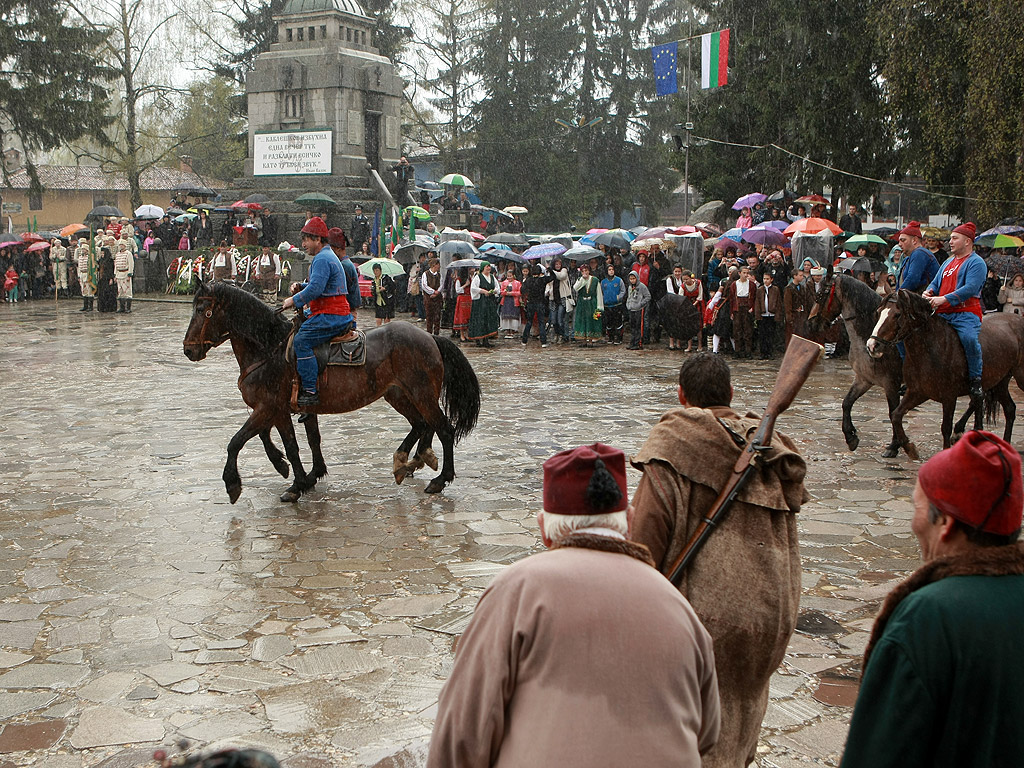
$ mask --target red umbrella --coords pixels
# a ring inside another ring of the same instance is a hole
[[[810,218],[800,219],[790,225],[784,230],[784,234],[791,236],[796,233],[815,234],[828,230],[834,235],[842,234],[843,230],[833,222],[819,217],[812,217]]]
[[[831,208],[831,203],[821,195],[815,194],[811,194],[800,198],[795,201],[797,203],[815,205],[824,205]]]
[[[25,249],[29,252],[36,252],[45,250],[51,247],[50,243],[43,241],[35,241]]]
[[[36,233],[32,232],[26,232],[21,235],[22,241],[26,243],[41,242],[47,242]]]
[[[262,204],[247,202],[244,200],[239,200],[232,204],[231,208],[242,210],[256,211],[262,209]]]
[[[486,240],[486,236],[484,234],[476,232],[470,232],[471,237],[475,240],[483,241]]]
[[[686,225],[668,230],[669,234],[681,235],[686,234],[691,234],[696,233],[700,231],[697,227]]]

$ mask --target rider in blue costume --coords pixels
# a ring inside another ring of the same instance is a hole
[[[922,233],[919,222],[911,221],[904,229],[899,232],[898,240],[903,252],[903,256],[900,265],[897,289],[906,289],[919,294],[927,287],[939,269],[939,265],[933,253],[923,246]]]
[[[303,249],[313,257],[306,284],[293,284],[293,289],[300,288],[297,293],[285,299],[281,307],[285,309],[295,306],[301,310],[308,306],[309,315],[295,335],[293,344],[301,386],[296,403],[301,410],[318,406],[317,379],[318,367],[313,351],[315,347],[349,330],[354,322],[347,298],[348,291],[343,266],[328,244],[328,230],[322,218],[312,217],[301,230]]]
[[[328,233],[328,243],[341,262],[345,274],[349,306],[353,316],[352,330],[356,328],[356,311],[361,305],[361,298],[357,268],[352,260],[347,255],[347,242],[343,230],[339,227],[332,227]]]

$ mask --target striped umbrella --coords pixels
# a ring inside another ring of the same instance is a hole
[[[448,174],[441,179],[439,183],[445,185],[461,187],[474,187],[475,185],[469,178],[463,175],[454,173],[452,174]]]

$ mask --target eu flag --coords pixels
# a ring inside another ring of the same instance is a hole
[[[665,95],[678,93],[677,76],[677,64],[678,42],[672,42],[659,46],[655,46],[651,49],[656,85],[656,91],[658,95]]]

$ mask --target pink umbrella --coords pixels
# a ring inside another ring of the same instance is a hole
[[[476,232],[470,232],[471,237],[475,240],[483,241],[486,240],[486,236],[484,234]]]
[[[45,250],[50,248],[51,246],[50,242],[41,241],[37,241],[28,246],[26,250],[29,252],[36,252]]]
[[[634,242],[650,239],[664,239],[666,235],[670,232],[674,234],[679,234],[667,227],[654,227],[646,230],[641,233],[635,238]]]
[[[670,234],[680,235],[685,234],[691,234],[696,233],[700,231],[697,227],[686,225],[672,229],[669,229],[668,232]]]
[[[590,235],[591,234],[599,234],[604,233],[608,231],[608,229],[602,228],[595,228],[588,230],[586,234]]]

